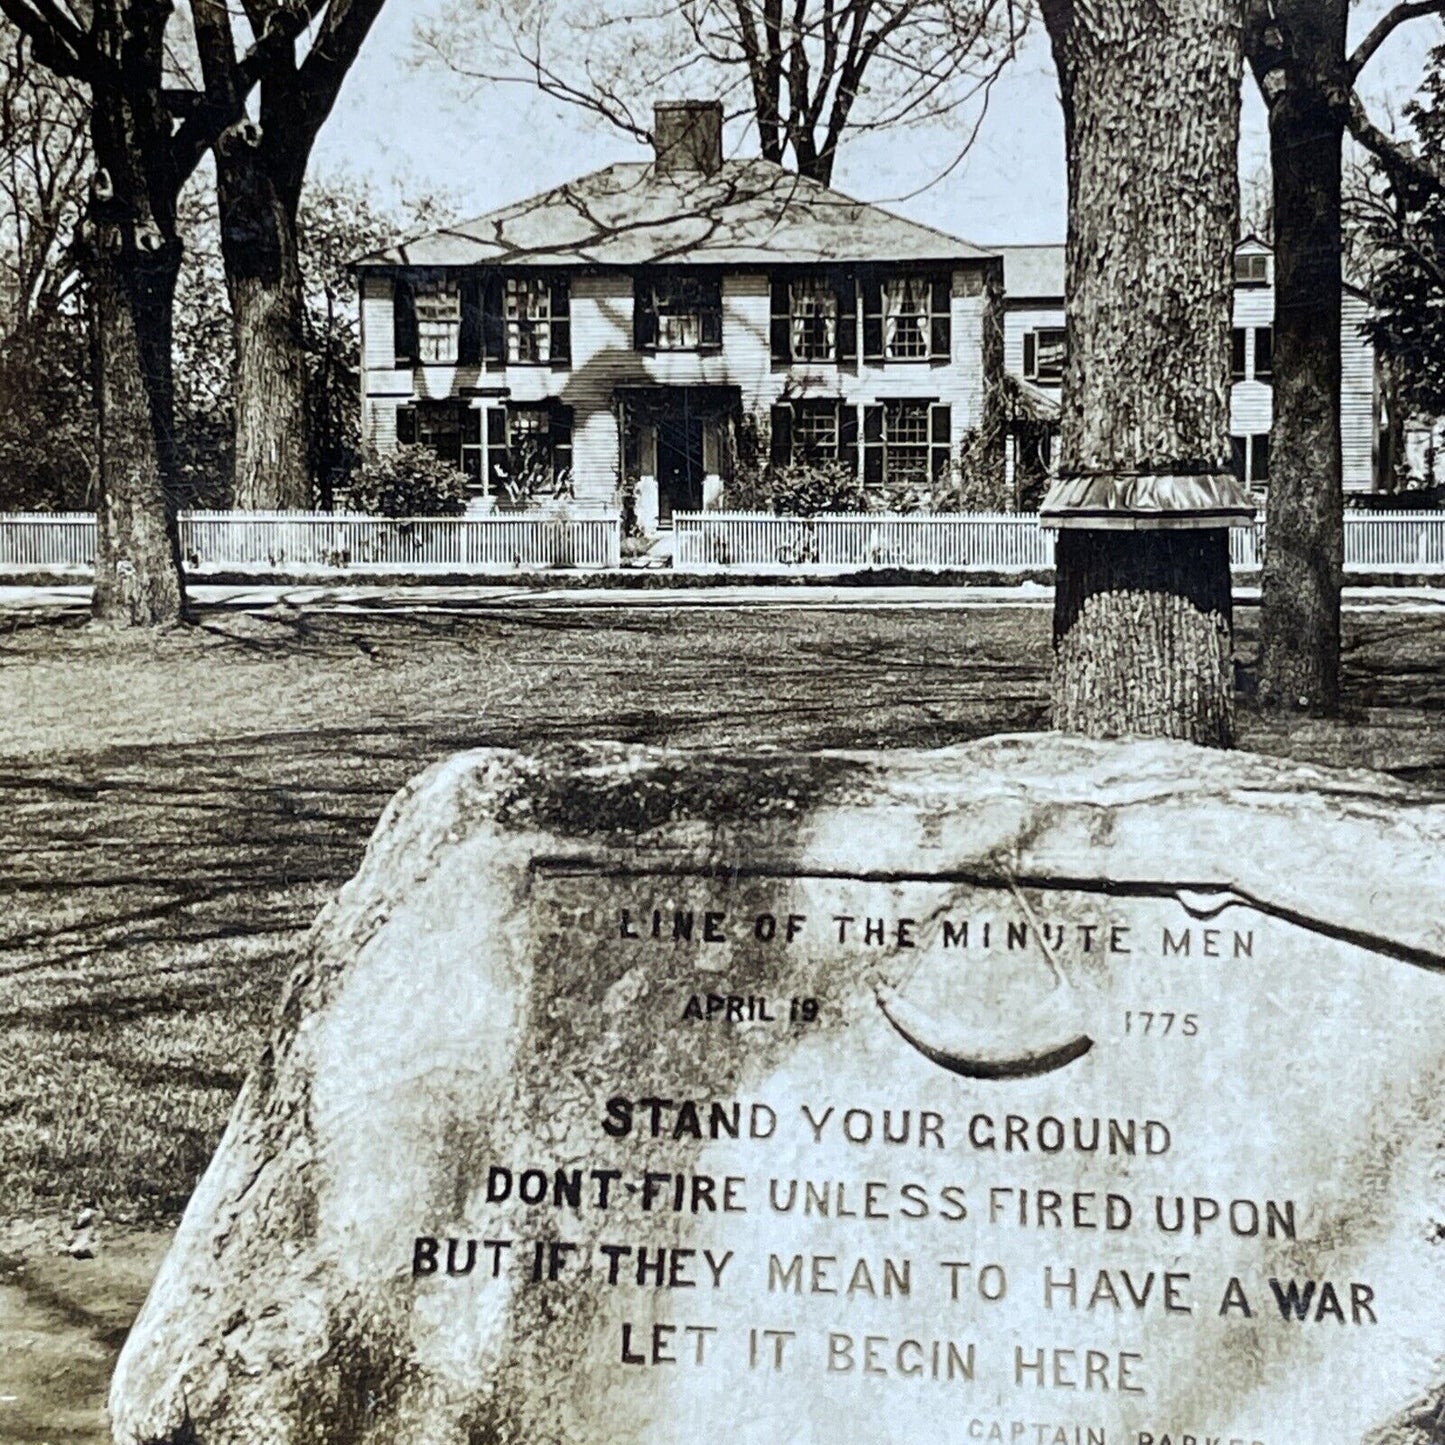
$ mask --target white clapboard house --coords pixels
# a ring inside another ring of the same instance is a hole
[[[1008,478],[1012,488],[1028,497],[1053,468],[1059,402],[1066,352],[1064,293],[1065,257],[1063,245],[998,246],[1005,263],[1005,369],[1014,382],[1014,412],[1007,449]],[[1236,246],[1232,362],[1231,427],[1235,475],[1257,492],[1267,488],[1269,473],[1269,435],[1272,419],[1272,369],[1275,298],[1272,250],[1267,244],[1251,235]],[[1369,310],[1364,295],[1347,285],[1342,307],[1342,430],[1344,486],[1348,492],[1375,490],[1378,405],[1374,348],[1361,329]]]
[[[721,106],[710,102],[674,102],[656,107],[654,160],[613,165],[519,204],[388,248],[357,262],[363,329],[364,434],[381,450],[401,440],[425,444],[465,469],[480,502],[559,492],[586,504],[615,505],[627,487],[644,528],[666,524],[674,512],[721,506],[738,460],[844,460],[877,488],[946,480],[971,438],[1003,434],[987,415],[1002,373],[1002,264],[996,255],[758,160],[723,160]]]

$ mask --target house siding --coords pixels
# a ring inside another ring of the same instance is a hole
[[[1370,310],[1364,298],[1347,292],[1343,300],[1341,423],[1344,488],[1348,491],[1369,491],[1375,488],[1377,471],[1376,453],[1378,404],[1374,347],[1361,330]]]

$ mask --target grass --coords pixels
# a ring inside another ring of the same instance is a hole
[[[0,1222],[49,1217],[93,1201],[113,1220],[168,1222],[178,1214],[220,1135],[230,1104],[261,1044],[296,942],[329,892],[354,870],[376,817],[395,788],[430,760],[465,747],[599,736],[698,747],[936,746],[992,732],[1039,728],[1045,723],[1049,616],[1043,608],[970,611],[879,609],[749,611],[720,607],[528,608],[396,613],[363,607],[351,612],[209,612],[197,627],[142,638],[100,633],[71,621],[19,626],[0,642],[0,850],[7,859],[0,896]],[[1342,721],[1288,725],[1244,713],[1241,742],[1260,751],[1384,769],[1445,792],[1445,617],[1369,614],[1348,619],[1348,713]],[[1254,615],[1241,615],[1240,656],[1252,652]]]

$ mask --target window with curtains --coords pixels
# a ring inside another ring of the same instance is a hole
[[[857,360],[857,291],[853,272],[836,268],[823,272],[808,274],[775,273],[771,279],[771,311],[770,352],[773,365],[848,364]]]
[[[864,356],[867,361],[878,363],[930,361],[945,362],[951,358],[951,284],[948,275],[919,273],[881,274],[871,273],[863,277]]]
[[[504,301],[507,359],[509,363],[532,364],[550,364],[552,349],[552,331],[551,284],[543,278],[507,276]]]
[[[491,364],[549,365],[555,368],[570,366],[570,317],[567,275],[504,275],[498,268],[476,268],[441,278],[423,273],[402,273],[396,278],[393,307],[396,365],[437,364],[480,366]]]
[[[634,287],[634,324],[636,349],[647,351],[689,351],[718,349],[722,344],[722,309],[721,280],[717,275],[680,274],[638,275]]]
[[[792,359],[796,361],[831,361],[837,356],[838,296],[836,291],[827,281],[817,278],[804,278],[789,281],[789,322]]]
[[[451,364],[458,360],[462,317],[462,303],[460,285],[453,279],[446,278],[417,282],[414,291],[418,359],[423,363]]]
[[[884,332],[884,355],[891,360],[910,360],[927,358],[931,352],[930,284],[925,277],[896,277],[884,281],[882,288]]]

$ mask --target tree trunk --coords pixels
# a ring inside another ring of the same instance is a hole
[[[1213,529],[1141,532],[1065,530],[1058,539],[1055,629],[1057,655],[1053,695],[1055,726],[1094,735],[1174,736],[1209,743],[1227,743],[1232,733],[1232,605],[1227,530]]]
[[[1336,98],[1349,90],[1346,69],[1347,0],[1278,0],[1276,34],[1285,41],[1278,56],[1250,42],[1251,57],[1269,101],[1275,228],[1275,290],[1273,406],[1261,607],[1260,704],[1271,707],[1333,714],[1339,708],[1340,614],[1344,541],[1340,395],[1341,379],[1341,199],[1344,108]]]
[[[172,300],[179,267],[179,245],[172,244],[151,257],[103,256],[93,259],[89,278],[95,348],[98,437],[98,550],[92,608],[98,620],[146,626],[175,622],[183,615],[184,599],[176,516],[167,491],[172,468],[173,402],[171,359]]]
[[[1228,471],[1232,251],[1238,208],[1236,153],[1242,51],[1235,0],[1097,0],[1089,5],[1049,0],[1044,7],[1059,72],[1065,116],[1070,186],[1067,258],[1068,356],[1061,414],[1060,475],[1065,482],[1088,481],[1120,496],[1190,486]],[[1057,551],[1053,725],[1094,736],[1141,734],[1228,746],[1233,732],[1232,637],[1227,532],[1218,526],[1187,531],[1062,531]]]
[[[229,133],[220,146],[219,183],[223,253],[235,335],[235,445],[234,504],[244,510],[308,509],[312,503],[308,438],[308,405],[303,328],[303,307],[296,220],[298,199],[270,176],[264,152]]]
[[[115,68],[117,78],[93,85],[89,131],[96,164],[87,219],[85,248],[96,376],[98,545],[92,607],[98,621],[147,626],[179,621],[185,604],[174,502],[174,400],[172,350],[173,301],[181,256],[174,209],[180,183],[171,146],[172,122],[161,101],[160,82],[170,0],[105,0],[94,7],[96,46]]]

